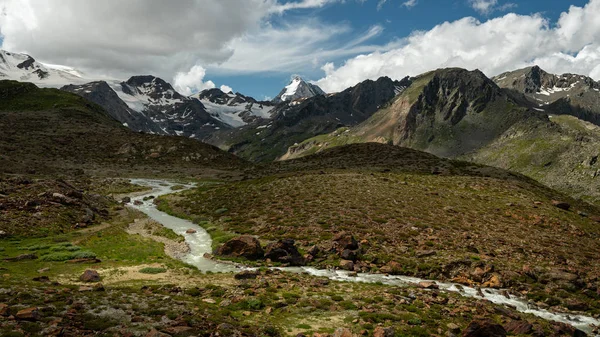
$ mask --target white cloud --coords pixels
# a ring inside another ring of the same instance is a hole
[[[175,75],[173,85],[176,91],[184,95],[191,95],[206,89],[210,89],[215,88],[215,84],[211,81],[204,82],[204,78],[206,74],[206,70],[202,66],[196,65],[191,68],[189,72],[180,72]]]
[[[401,5],[408,8],[411,8],[417,5],[418,4],[418,0],[407,0],[409,1],[406,1]]]
[[[292,72],[306,70],[307,67],[317,69],[319,64],[328,60],[378,50],[384,47],[365,44],[371,39],[383,33],[383,27],[377,25],[360,34],[356,35],[353,39],[344,43],[339,42],[345,36],[354,32],[348,25],[332,25],[309,19],[304,21],[284,24],[278,27],[267,25],[238,38],[232,40],[228,46],[233,52],[232,56],[226,61],[218,64],[212,64],[207,66],[211,73],[222,74],[236,74],[266,72]]]
[[[379,11],[387,1],[388,0],[379,0],[377,6],[377,10]]]
[[[507,3],[500,5],[498,4],[498,0],[469,0],[469,3],[472,8],[478,12],[483,15],[488,15],[495,11],[506,11],[517,7],[517,4],[513,3]]]
[[[44,63],[65,64],[81,70],[91,77],[113,77],[123,79],[135,74],[153,74],[169,80],[178,72],[188,73],[198,70],[193,68],[198,64],[206,68],[229,60],[236,53],[234,41],[253,39],[251,35],[267,38],[277,35],[278,28],[269,27],[269,20],[288,11],[321,7],[339,0],[252,0],[234,1],[212,0],[185,0],[171,1],[149,0],[112,0],[92,1],[70,0],[0,0],[0,29],[3,39],[2,48],[15,52],[26,52]],[[252,69],[257,67],[251,65],[256,59],[245,59]],[[265,40],[266,45],[275,45]],[[279,50],[268,50],[270,54]],[[314,30],[319,36],[322,32]],[[297,27],[302,31],[306,27]]]
[[[415,32],[400,42],[401,46],[385,51],[378,51],[353,57],[338,67],[328,62],[322,68],[326,76],[315,82],[327,92],[339,91],[366,79],[375,79],[381,76],[388,76],[398,79],[408,75],[412,76],[441,67],[461,67],[469,69],[478,68],[489,76],[497,75],[502,72],[536,64],[553,73],[575,72],[600,78],[600,30],[600,0],[591,0],[584,8],[571,6],[568,12],[563,13],[557,23],[553,25],[539,14],[525,16],[509,14],[482,23],[472,17],[441,24],[428,31]]]
[[[226,85],[221,85],[219,89],[225,93],[233,92],[233,89],[230,87]]]
[[[482,14],[489,14],[497,4],[498,0],[470,0],[470,4],[472,8]]]
[[[317,8],[322,7],[329,4],[342,1],[344,0],[299,0],[301,1],[289,2],[282,4],[278,4],[271,7],[269,11],[275,13],[283,13],[283,12],[295,9],[302,9]]]

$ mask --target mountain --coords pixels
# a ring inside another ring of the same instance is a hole
[[[492,141],[515,123],[529,115],[538,115],[535,111],[529,111],[524,100],[503,90],[479,71],[469,71],[462,69],[452,68],[438,70],[421,75],[414,79],[411,85],[388,106],[382,108],[367,120],[351,129],[341,129],[330,135],[307,140],[299,145],[290,148],[284,159],[288,159],[308,154],[332,146],[358,142],[377,142],[409,147],[429,152],[440,156],[451,157],[468,153]]]
[[[89,173],[108,175],[171,175],[184,174],[188,176],[207,173],[214,170],[237,169],[246,166],[245,162],[212,146],[188,138],[145,134],[132,131],[114,119],[101,107],[77,95],[56,89],[40,89],[33,84],[13,81],[0,81],[0,173],[59,174],[74,175]]]
[[[211,116],[232,127],[240,127],[264,119],[270,119],[274,104],[264,101],[258,101],[251,97],[245,96],[239,93],[226,93],[217,88],[205,90],[191,97],[198,98]]]
[[[153,121],[141,111],[137,111],[129,107],[105,81],[97,81],[79,85],[71,85],[63,86],[61,90],[73,93],[83,97],[86,99],[99,105],[115,119],[120,122],[125,126],[135,131],[141,131],[149,133],[164,134],[163,130]]]
[[[272,161],[285,154],[289,147],[308,138],[333,131],[344,126],[353,126],[365,120],[410,85],[411,81],[408,77],[400,81],[395,81],[383,76],[376,81],[368,80],[360,83],[339,93],[327,95],[319,95],[309,98],[278,105],[272,112],[273,118],[245,126],[238,129],[215,133],[206,141],[212,144],[228,150],[244,158],[255,161]]]
[[[316,85],[305,82],[301,77],[297,76],[292,79],[289,85],[284,88],[272,101],[274,104],[278,104],[282,102],[288,102],[303,99],[309,98],[320,95],[325,95],[325,92],[321,88]]]
[[[537,105],[536,109],[551,114],[568,114],[600,126],[600,83],[587,76],[572,74],[553,75],[543,70],[538,66],[534,66],[502,74],[492,79],[501,87],[514,90],[527,96],[531,101]]]
[[[0,49],[0,80],[15,80],[23,82],[30,82],[35,83],[41,86],[52,87],[59,87],[66,84],[77,83],[82,83],[86,81],[81,73],[69,67],[48,65],[38,62],[29,55],[20,53],[11,53]]]
[[[516,171],[573,196],[595,202],[600,202],[599,178],[600,168],[597,158],[600,154],[600,134],[597,127],[590,123],[571,116],[549,115],[543,111],[526,96],[513,89],[502,89],[480,72],[460,69],[442,69],[416,77],[410,86],[391,103],[360,124],[350,128],[341,128],[328,134],[316,136],[291,147],[281,159],[293,159],[320,152],[332,147],[353,143],[376,142],[408,147],[451,158],[457,158]]]
[[[133,130],[170,135],[174,135],[202,140],[216,130],[229,128],[229,126],[211,115],[198,99],[181,95],[168,83],[160,78],[149,75],[144,76],[134,76],[124,82],[113,81],[109,82],[94,82],[89,84],[64,86],[62,89],[82,96],[102,106],[115,118]]]

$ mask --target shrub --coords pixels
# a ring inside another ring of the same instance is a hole
[[[66,261],[76,259],[92,258],[96,258],[96,254],[92,252],[86,251],[78,251],[74,252],[61,252],[51,253],[41,257],[41,261]]]

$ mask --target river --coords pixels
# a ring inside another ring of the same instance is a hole
[[[195,184],[180,184],[161,180],[139,179],[132,179],[131,183],[138,185],[151,187],[152,190],[140,195],[139,193],[132,197],[132,202],[130,206],[144,213],[149,217],[178,234],[183,236],[190,247],[190,252],[181,260],[205,272],[238,272],[242,270],[252,268],[242,268],[203,257],[207,253],[212,253],[212,240],[209,233],[203,228],[188,220],[175,217],[158,210],[151,200],[143,201],[144,197],[152,196],[156,197],[177,192],[172,189],[173,186],[181,185],[186,189],[194,188]],[[539,308],[525,299],[514,296],[508,297],[502,294],[502,290],[482,288],[480,292],[474,288],[452,283],[435,281],[441,290],[460,294],[467,297],[485,299],[496,304],[510,306],[521,312],[532,314],[547,320],[567,323],[589,334],[593,331],[593,326],[600,326],[600,320],[587,316],[553,312]],[[310,267],[287,267],[278,269],[289,272],[306,273],[318,277],[324,277],[337,281],[348,282],[381,283],[386,285],[399,286],[414,285],[428,280],[404,276],[391,276],[380,274],[360,273],[356,276],[351,276],[349,272],[340,270],[327,270]],[[135,200],[143,202],[140,206],[132,204]],[[189,229],[193,229],[197,232],[191,234],[185,233]]]

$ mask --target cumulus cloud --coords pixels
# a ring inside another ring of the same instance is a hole
[[[506,71],[537,64],[549,71],[557,73],[568,72],[575,72],[600,78],[600,23],[597,19],[600,14],[600,0],[591,0],[584,8],[571,6],[554,25],[540,14],[524,15],[509,14],[483,22],[471,17],[441,24],[428,31],[415,32],[401,41],[402,46],[386,51],[378,51],[353,57],[338,67],[331,63],[326,63],[322,68],[326,76],[315,82],[327,92],[339,91],[366,79],[375,79],[381,76],[389,76],[397,79],[408,75],[413,76],[434,69],[444,67],[461,67],[471,69],[479,68],[490,77]]]
[[[215,85],[211,80],[204,82],[204,78],[206,74],[206,70],[201,66],[195,65],[187,72],[180,72],[175,75],[173,85],[176,91],[184,95],[191,95],[206,89],[210,89],[215,88]]]
[[[225,85],[221,85],[219,89],[225,93],[229,93],[234,91],[233,90],[230,86]]]

